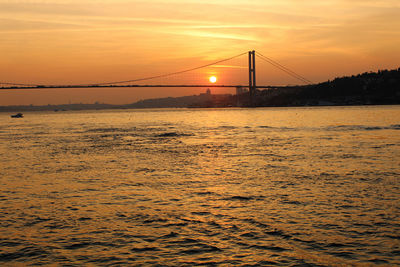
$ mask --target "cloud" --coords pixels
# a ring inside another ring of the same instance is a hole
[[[182,35],[205,38],[210,40],[213,39],[228,39],[232,40],[249,41],[256,41],[257,39],[249,35],[241,34],[235,34],[219,33],[208,31],[194,31],[196,30],[191,31],[187,31],[183,30],[184,31],[168,31],[167,33]]]
[[[211,67],[216,68],[224,68],[239,69],[247,69],[248,67],[232,65],[214,65]]]

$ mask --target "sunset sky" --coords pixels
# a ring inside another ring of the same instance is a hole
[[[321,82],[335,77],[382,69],[400,68],[400,0],[394,0],[307,0],[303,1],[297,0],[154,0],[0,0],[0,82],[44,84],[66,84],[93,83],[134,79],[188,69],[233,56],[253,49],[277,61],[314,82]],[[20,91],[0,91],[0,105],[31,104],[92,103],[96,101],[115,104],[129,103],[145,98],[197,94],[200,89],[61,89],[57,91],[44,90]],[[258,83],[280,85],[302,83],[259,61]],[[196,77],[200,83],[208,83],[209,73],[227,80],[233,68],[227,67],[204,73],[204,82],[198,73]],[[227,92],[221,89],[213,89],[214,93]],[[238,59],[228,64],[240,63]]]

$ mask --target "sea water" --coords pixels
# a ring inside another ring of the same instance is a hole
[[[103,266],[133,265],[182,266],[204,265],[241,266],[331,266],[400,265],[400,106],[366,106],[362,107],[317,107],[295,108],[117,110],[99,111],[27,112],[22,119],[12,119],[7,112],[0,115],[0,264],[8,266],[20,265]]]

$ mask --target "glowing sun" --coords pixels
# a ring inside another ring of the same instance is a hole
[[[211,76],[210,75],[209,80],[211,83],[216,83],[217,79],[217,77],[215,76]]]

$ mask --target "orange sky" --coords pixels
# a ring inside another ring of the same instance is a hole
[[[323,0],[282,0],[278,1],[260,0],[139,0],[0,0],[0,82],[9,82],[43,84],[73,84],[127,80],[177,71],[194,67],[236,55],[253,49],[279,62],[314,82],[324,81],[335,77],[382,69],[398,68],[400,64],[400,0]],[[164,96],[190,95],[205,90],[175,89],[68,89],[56,91],[40,90],[11,92],[0,90],[0,105],[31,104],[92,103],[96,101],[116,104],[129,103],[145,98]],[[258,84],[281,85],[302,83],[257,60]],[[232,72],[246,69],[225,68],[205,69],[185,78],[207,83],[209,75],[216,72],[221,82],[237,76]],[[243,57],[228,63],[245,65],[247,58]],[[215,88],[214,93],[227,91]]]

